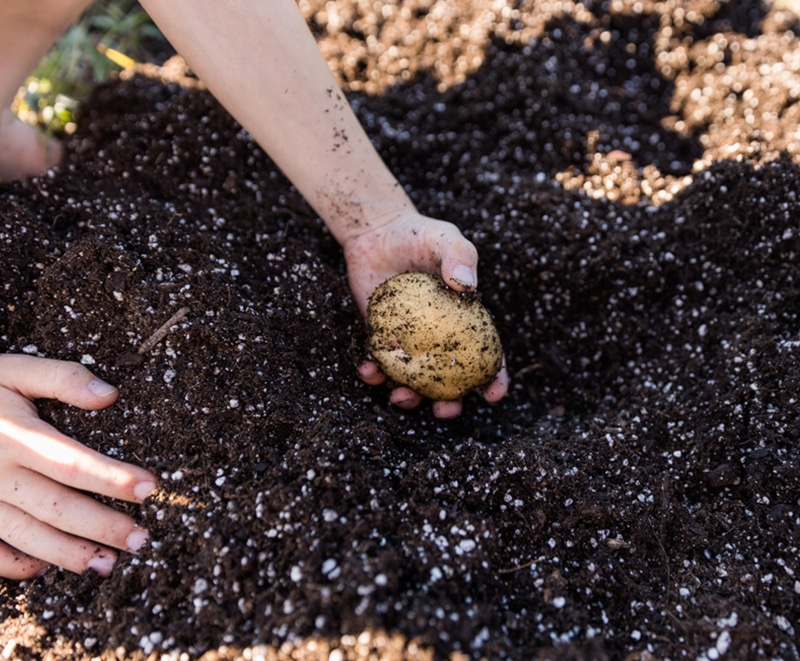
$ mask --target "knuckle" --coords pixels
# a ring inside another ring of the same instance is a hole
[[[75,361],[63,361],[59,360],[54,363],[53,385],[60,390],[65,389],[86,378],[88,371],[83,365]]]
[[[6,503],[0,503],[0,538],[9,545],[16,548],[28,537],[33,518],[26,513],[19,510],[15,507]]]

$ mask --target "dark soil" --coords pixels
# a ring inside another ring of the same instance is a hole
[[[63,165],[46,177],[0,190],[0,349],[82,361],[123,391],[116,406],[95,414],[44,401],[40,412],[62,430],[109,454],[146,466],[162,476],[161,492],[131,512],[152,532],[152,544],[136,557],[124,556],[108,580],[51,570],[36,582],[0,582],[2,658],[317,658],[798,659],[800,623],[800,198],[800,25],[794,15],[754,1],[580,2],[376,2],[305,0],[301,5],[371,138],[424,213],[455,221],[481,251],[481,300],[495,314],[513,380],[509,395],[495,407],[470,394],[460,419],[439,422],[427,405],[409,414],[389,405],[387,387],[369,388],[355,376],[366,347],[363,325],[347,290],[341,251],[319,220],[253,141],[204,90],[142,75],[100,86],[86,104]],[[140,344],[184,305],[189,312],[161,342],[139,355]]]

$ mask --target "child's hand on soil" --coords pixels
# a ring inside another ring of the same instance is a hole
[[[344,242],[350,287],[360,311],[365,318],[368,299],[377,286],[389,277],[408,271],[418,271],[440,275],[447,284],[458,292],[476,289],[478,252],[453,224],[427,217],[415,212],[408,212],[391,221],[356,235]],[[506,393],[508,388],[508,374],[504,366],[491,384],[482,391],[487,402],[498,402]],[[419,405],[424,398],[404,385],[393,390],[390,399],[397,407],[410,409]],[[373,361],[367,361],[359,367],[359,377],[371,386],[381,384],[387,379]],[[461,401],[434,401],[434,414],[441,418],[457,417],[462,409]]]
[[[40,419],[33,401],[39,398],[52,398],[88,410],[102,409],[116,401],[118,393],[115,388],[100,380],[78,363],[7,354],[0,356],[0,578],[23,579],[36,576],[51,564],[79,573],[91,568],[101,575],[109,575],[118,555],[114,548],[135,552],[147,541],[147,533],[131,519],[81,492],[90,492],[133,502],[141,502],[156,487],[156,478],[147,470],[121,462],[94,451],[61,433]]]

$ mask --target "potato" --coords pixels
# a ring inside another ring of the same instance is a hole
[[[456,400],[474,388],[489,384],[502,366],[502,349],[500,339],[490,315],[474,294],[461,294],[448,287],[440,277],[424,273],[405,273],[388,279],[375,290],[368,303],[369,350],[373,358],[389,378],[412,389],[422,395],[437,400]]]

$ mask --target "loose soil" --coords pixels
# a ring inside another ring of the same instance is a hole
[[[152,532],[152,543],[135,557],[124,554],[109,579],[50,570],[37,581],[0,582],[0,654],[11,659],[305,658],[797,659],[800,615],[800,198],[800,26],[794,14],[752,1],[379,2],[304,0],[300,5],[373,142],[424,213],[456,222],[481,251],[481,299],[496,318],[513,380],[509,395],[494,407],[471,393],[458,420],[437,421],[428,406],[406,413],[388,404],[388,387],[368,388],[355,375],[365,351],[364,327],[348,292],[341,250],[312,211],[254,142],[192,77],[154,66],[97,88],[85,105],[62,166],[35,181],[5,184],[0,192],[0,349],[79,361],[122,389],[119,403],[96,414],[41,401],[41,416],[89,446],[157,472],[161,489],[142,506],[124,506]],[[136,349],[183,306],[189,310],[152,349]]]

